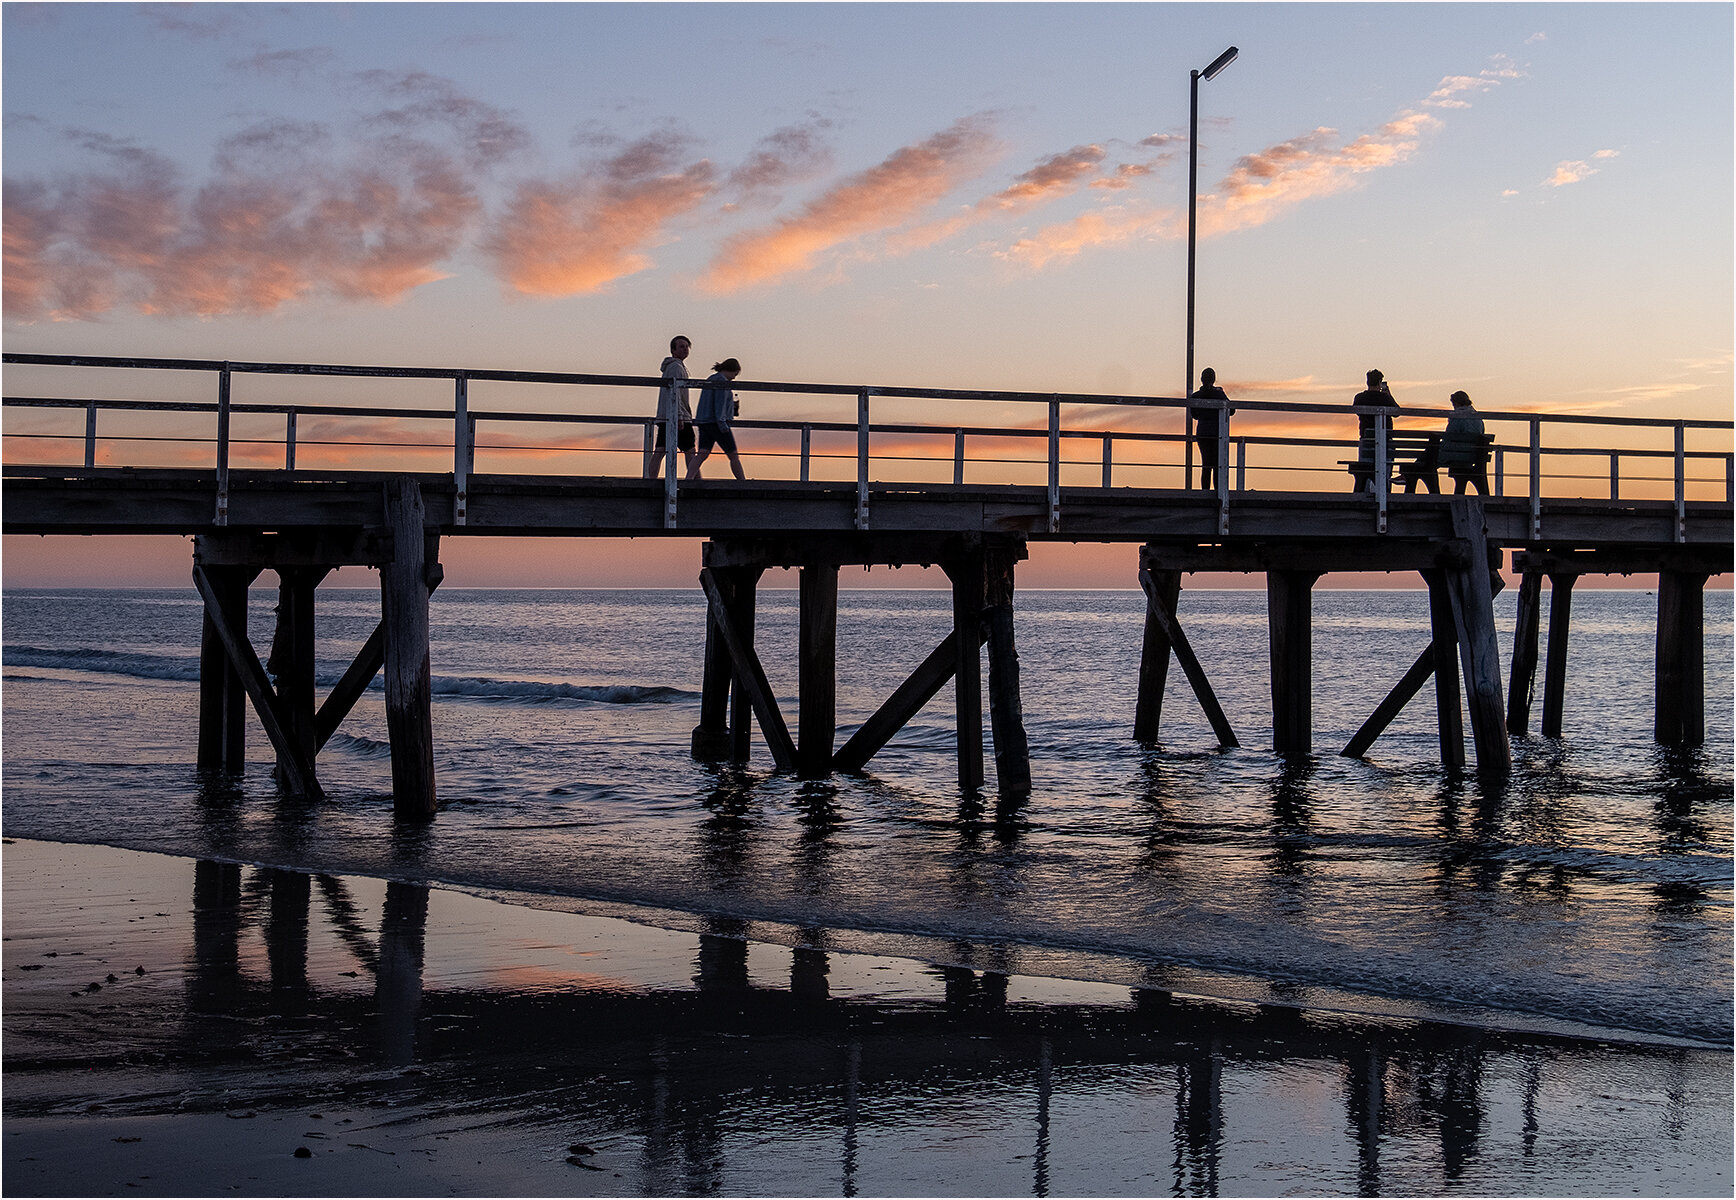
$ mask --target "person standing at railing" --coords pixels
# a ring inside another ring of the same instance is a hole
[[[722,448],[727,456],[736,479],[744,481],[746,477],[739,458],[730,423],[740,410],[730,385],[741,371],[741,364],[733,357],[714,364],[714,373],[703,383],[697,416],[699,435],[697,457],[693,459],[686,476],[687,481],[699,480],[701,467],[715,445]]]
[[[1233,409],[1222,410],[1212,406],[1199,406],[1188,409],[1194,424],[1195,443],[1201,458],[1200,489],[1211,491],[1220,459],[1221,443],[1225,434],[1224,421]],[[1228,399],[1227,394],[1216,383],[1215,369],[1208,367],[1201,370],[1200,387],[1190,398],[1223,401]]]
[[[1359,413],[1358,464],[1352,468],[1353,490],[1359,493],[1374,490],[1377,427],[1384,426],[1390,453],[1390,437],[1393,426],[1393,417],[1385,413]],[[1379,369],[1370,369],[1366,375],[1367,388],[1352,399],[1353,406],[1398,408]]]
[[[1447,420],[1441,443],[1439,463],[1455,481],[1455,495],[1465,494],[1468,484],[1473,484],[1480,495],[1488,495],[1486,466],[1489,453],[1487,436],[1482,416],[1475,411],[1467,392],[1455,391],[1450,398],[1453,409]]]
[[[694,420],[687,393],[688,372],[685,363],[691,348],[690,338],[678,335],[670,341],[670,355],[663,360],[660,370],[664,381],[659,390],[656,417],[655,449],[646,459],[643,475],[649,479],[659,478],[667,455],[668,418],[672,410],[676,413],[678,426],[677,443],[684,456],[687,469],[693,470],[695,445]]]

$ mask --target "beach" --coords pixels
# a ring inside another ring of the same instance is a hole
[[[1338,1194],[1713,1195],[1730,1191],[1730,1055],[1665,1039],[1600,1041],[1242,1002],[707,935],[386,880],[301,873],[97,847],[8,839],[5,849],[5,1188],[14,1195],[968,1195]]]

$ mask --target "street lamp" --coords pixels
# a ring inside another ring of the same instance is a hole
[[[1190,81],[1190,135],[1186,329],[1186,380],[1182,397],[1191,396],[1194,386],[1194,369],[1195,230],[1196,226],[1197,167],[1198,86],[1201,79],[1211,80],[1232,62],[1239,52],[1233,45],[1217,57],[1203,70],[1192,70]],[[1188,444],[1191,451],[1191,438]]]

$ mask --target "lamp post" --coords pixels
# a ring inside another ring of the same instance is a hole
[[[1194,386],[1194,368],[1195,238],[1196,234],[1198,86],[1201,79],[1211,80],[1233,61],[1239,52],[1233,45],[1217,57],[1203,70],[1192,70],[1190,80],[1190,138],[1186,318],[1186,376],[1183,397],[1191,396]],[[1191,439],[1187,442],[1191,458]]]

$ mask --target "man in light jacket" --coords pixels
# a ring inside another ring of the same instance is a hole
[[[676,411],[678,424],[677,444],[684,456],[685,466],[690,470],[694,462],[695,438],[693,419],[686,383],[689,377],[685,362],[691,348],[691,340],[678,334],[670,341],[670,355],[663,360],[660,370],[664,382],[659,390],[656,417],[655,449],[647,456],[643,474],[646,479],[660,478],[667,452],[668,420],[671,410]]]

